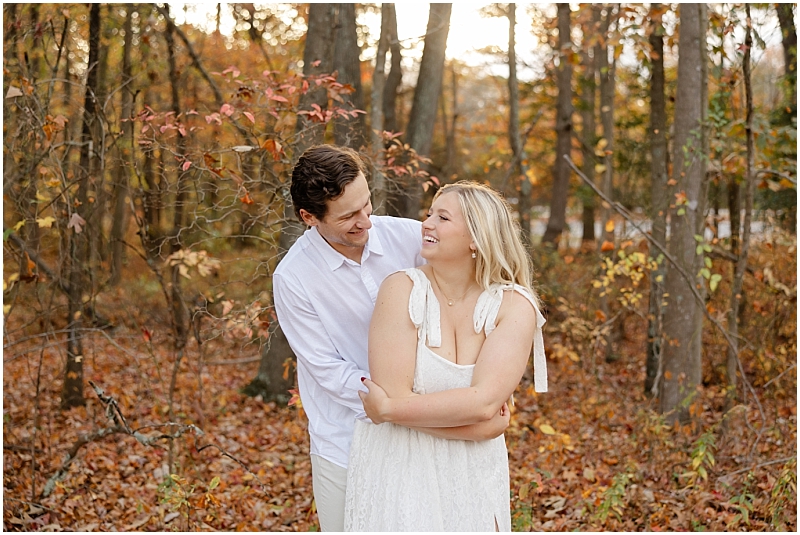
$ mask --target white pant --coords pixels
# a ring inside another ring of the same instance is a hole
[[[321,530],[327,532],[344,532],[344,512],[347,477],[347,470],[319,456],[311,454],[313,492]]]

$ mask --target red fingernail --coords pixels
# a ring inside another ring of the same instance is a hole
[[[364,382],[366,379],[366,377],[361,377],[361,381]]]

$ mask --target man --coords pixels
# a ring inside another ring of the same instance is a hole
[[[362,377],[368,377],[367,347],[369,324],[378,290],[384,278],[395,271],[421,265],[421,222],[407,219],[373,216],[369,189],[362,160],[356,152],[347,148],[322,145],[308,149],[299,159],[292,173],[291,193],[296,215],[310,227],[289,250],[273,274],[274,299],[279,322],[297,358],[298,384],[303,405],[309,420],[313,487],[320,524],[324,531],[342,531],[347,465],[355,418],[365,416],[358,394]]]
[[[312,481],[318,515],[322,531],[343,531],[348,458],[356,418],[366,418],[358,393],[362,377],[368,377],[368,340],[369,326],[379,287],[384,279],[393,272],[421,265],[421,223],[410,219],[373,216],[369,189],[362,160],[356,152],[348,148],[323,145],[309,148],[299,159],[292,173],[291,196],[297,216],[310,227],[289,250],[273,274],[274,299],[279,322],[297,358],[298,385],[303,406],[308,417],[311,442]],[[499,436],[508,424],[508,411],[483,424]],[[464,438],[460,428],[448,428],[446,438]]]

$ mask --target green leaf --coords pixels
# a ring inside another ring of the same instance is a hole
[[[710,279],[709,287],[712,292],[715,291],[722,277],[720,274],[713,274]]]
[[[712,266],[713,265],[711,260],[710,257],[705,257],[704,260],[705,266],[710,269]]]
[[[13,228],[7,228],[3,233],[3,241],[7,241],[10,235],[13,231]]]
[[[694,238],[698,243],[702,243],[704,240],[703,236],[701,235],[694,235]]]
[[[683,216],[685,213],[685,209],[683,208],[681,208],[677,210],[677,215],[679,216]]]
[[[697,469],[698,474],[705,480],[707,480],[708,476],[706,469],[702,466],[699,466]]]
[[[696,255],[699,255],[703,253],[703,246],[701,245],[697,245],[696,250]]]
[[[219,476],[215,476],[211,481],[208,488],[211,490],[215,489],[219,484],[220,480]]]
[[[703,250],[710,253],[712,251],[711,246],[707,244],[703,244]]]
[[[711,274],[709,270],[706,268],[702,268],[699,273],[702,276],[707,279],[710,279]]]

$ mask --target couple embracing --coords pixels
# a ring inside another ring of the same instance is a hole
[[[530,262],[507,204],[492,188],[465,181],[439,189],[424,222],[372,215],[370,193],[361,156],[347,148],[324,145],[306,150],[292,172],[291,196],[297,216],[310,227],[289,250],[274,272],[273,285],[278,320],[297,358],[298,384],[310,432],[313,490],[322,531],[510,531],[509,471],[503,433],[509,422],[508,400],[518,385],[533,347],[535,390],[548,389],[541,327],[545,320],[531,284]]]

